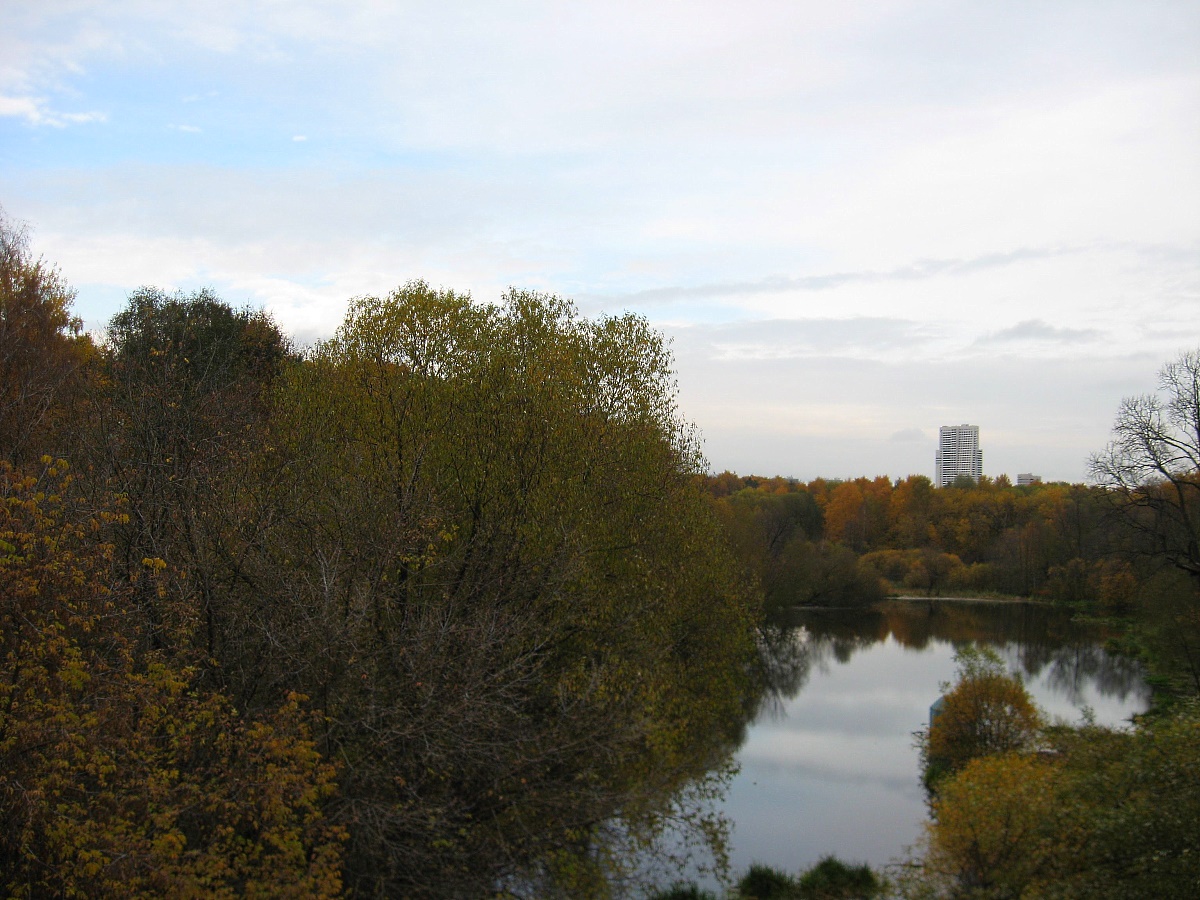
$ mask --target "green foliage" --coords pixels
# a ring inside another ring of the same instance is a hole
[[[734,891],[727,896],[741,900],[867,900],[881,895],[885,887],[884,881],[866,864],[848,864],[829,854],[797,877],[762,863],[753,863],[737,882]],[[665,890],[661,890],[650,895],[651,900],[717,900],[715,895],[690,882],[679,882]]]
[[[816,864],[800,875],[797,896],[806,900],[860,900],[877,896],[883,891],[883,883],[866,863],[854,865],[845,863],[833,856],[825,856]]]
[[[114,320],[77,440],[91,501],[102,506],[113,489],[122,497],[123,513],[95,523],[108,600],[124,614],[93,616],[61,648],[110,687],[105,715],[88,714],[90,674],[45,717],[67,741],[39,755],[20,750],[36,737],[33,723],[5,722],[28,786],[69,744],[125,761],[101,795],[61,786],[89,835],[70,834],[53,847],[90,847],[136,889],[148,859],[163,885],[188,893],[189,878],[209,878],[212,890],[317,896],[336,891],[344,859],[350,890],[420,896],[481,895],[509,884],[576,896],[603,896],[614,873],[640,853],[710,852],[723,865],[724,824],[712,807],[743,721],[757,597],[739,582],[712,513],[695,484],[703,465],[693,430],[677,416],[669,354],[661,337],[634,315],[588,322],[560,299],[516,292],[490,307],[416,283],[385,298],[356,300],[339,334],[299,361],[267,316],[233,309],[208,292],[172,296],[144,288]],[[59,860],[41,823],[12,813],[15,838]],[[120,657],[97,663],[82,650],[87,632]],[[15,692],[57,682],[18,666]],[[0,553],[24,560],[23,544],[9,534]],[[684,841],[666,848],[656,842],[668,827]],[[76,877],[63,861],[52,877]]]
[[[797,880],[793,876],[760,863],[753,863],[737,883],[738,896],[744,900],[786,900],[799,896]]]
[[[339,333],[284,375],[274,396],[273,422],[250,476],[228,486],[233,496],[221,540],[239,567],[224,595],[216,647],[232,691],[252,705],[269,704],[289,688],[309,694],[327,722],[321,748],[349,765],[340,787],[348,826],[348,880],[357,891],[478,893],[508,877],[546,879],[547,889],[585,895],[603,891],[605,869],[621,863],[617,845],[648,846],[668,820],[698,834],[720,853],[721,824],[701,810],[710,790],[684,791],[729,756],[739,727],[752,647],[753,597],[740,583],[708,506],[694,484],[702,463],[692,429],[676,415],[669,355],[660,336],[634,315],[588,322],[558,298],[513,292],[497,307],[414,282],[386,297],[355,300]]]
[[[1169,703],[1174,697],[1200,697],[1200,585],[1176,567],[1158,571],[1144,583],[1141,590],[1142,600],[1132,632],[1132,639],[1157,684],[1159,702]]]
[[[693,883],[681,882],[672,885],[669,889],[655,891],[650,895],[649,900],[717,900],[717,896],[711,892],[703,889]]]
[[[848,606],[866,605],[883,598],[882,585],[874,569],[860,565],[855,554],[848,548],[819,539],[822,527],[821,513],[813,496],[805,491],[774,493],[761,488],[746,488],[726,499],[718,501],[717,508],[731,543],[749,575],[762,585],[767,608],[777,610],[803,605]]]

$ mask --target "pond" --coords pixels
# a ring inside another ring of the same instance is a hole
[[[1105,631],[1074,624],[1062,611],[1036,604],[965,601],[892,601],[867,610],[796,611],[785,624],[764,634],[773,688],[749,727],[737,757],[741,771],[732,781],[723,809],[733,824],[731,861],[735,874],[757,861],[793,872],[809,867],[826,853],[879,867],[900,856],[917,840],[926,812],[913,733],[928,723],[929,707],[940,696],[940,684],[954,679],[956,650],[970,641],[994,648],[1049,715],[1077,723],[1087,706],[1100,724],[1121,725],[1149,704],[1149,692],[1137,664],[1104,651]]]

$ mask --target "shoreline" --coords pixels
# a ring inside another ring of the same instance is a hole
[[[986,597],[952,596],[895,595],[894,595],[886,597],[884,601],[926,602],[947,601],[959,602],[1029,604],[1049,606],[1055,605],[1048,601],[1016,596],[1008,597]]]

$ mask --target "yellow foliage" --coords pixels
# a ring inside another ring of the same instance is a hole
[[[1043,723],[1042,715],[1019,679],[1005,673],[999,660],[981,651],[964,651],[960,656],[960,677],[954,688],[944,695],[944,705],[928,731],[928,758],[957,770],[973,759],[988,754],[1030,749],[1035,743]]]
[[[93,524],[117,517],[112,509],[89,515],[70,495],[62,471],[29,478],[0,463],[0,654],[0,822],[0,890],[10,896],[328,897],[340,893],[341,832],[324,821],[321,806],[334,790],[334,768],[322,760],[308,737],[301,697],[294,696],[271,717],[244,722],[221,695],[199,689],[196,670],[161,652],[146,651],[146,623],[108,569],[112,548],[98,541]],[[157,572],[167,567],[161,559],[147,559],[146,566]]]
[[[928,852],[923,863],[931,880],[975,892],[980,896],[1018,897],[1022,886],[1034,880],[1048,864],[1041,853],[1044,828],[1054,815],[1046,806],[1053,803],[1056,768],[1053,763],[1029,754],[1001,754],[972,760],[958,775],[942,783],[935,806],[935,817],[927,827]]]

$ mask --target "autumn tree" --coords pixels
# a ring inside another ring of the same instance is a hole
[[[982,756],[1033,748],[1044,724],[1042,716],[1019,678],[1006,673],[1003,663],[992,650],[968,647],[957,654],[958,672],[956,682],[943,695],[941,708],[933,718],[929,727],[924,752],[935,780],[939,772],[958,770],[971,760]]]
[[[897,892],[903,897],[1060,898],[1191,898],[1200,884],[1200,863],[1194,838],[1200,831],[1200,719],[1194,701],[1169,714],[1128,729],[1110,729],[1088,724],[1078,728],[1059,726],[1046,732],[1049,754],[1010,752],[977,757],[941,783],[921,851],[900,873]]]
[[[80,371],[94,350],[88,337],[82,334],[82,322],[71,313],[74,292],[52,265],[31,255],[27,232],[6,219],[0,209],[0,458],[13,463],[33,462],[47,450],[63,451],[60,430],[67,418]]]
[[[1029,885],[1046,873],[1049,867],[1043,844],[1047,827],[1053,821],[1048,802],[1056,786],[1056,764],[1032,755],[1003,753],[972,758],[959,773],[942,781],[934,805],[934,815],[927,826],[925,851],[920,863],[919,885],[934,896],[996,898],[1021,897]],[[914,884],[909,895],[928,896]]]
[[[919,475],[911,475],[903,481],[898,483],[891,493],[888,503],[888,524],[889,544],[894,550],[927,546],[931,538],[932,522],[940,495],[934,488],[930,479]]]
[[[737,731],[751,645],[751,607],[696,478],[705,469],[692,430],[676,413],[669,354],[662,338],[635,315],[588,321],[561,299],[515,291],[493,306],[417,282],[381,298],[358,298],[336,335],[286,372],[276,393],[273,422],[251,476],[233,484],[222,554],[233,563],[216,648],[233,695],[252,707],[273,705],[290,688],[308,693],[326,724],[318,747],[345,764],[332,814],[349,829],[347,880],[356,892],[411,895],[483,895],[509,878],[546,879],[581,896],[599,890],[592,876],[617,860],[603,851],[611,838],[652,835],[664,820],[680,791],[729,754]]]
[[[222,695],[203,689],[187,655],[143,651],[146,622],[130,599],[131,586],[112,572],[113,549],[102,534],[128,514],[114,498],[98,506],[78,491],[65,461],[45,458],[39,471],[22,473],[0,462],[0,890],[11,897],[86,896],[332,897],[340,892],[341,837],[321,813],[332,792],[335,769],[316,754],[300,698],[292,694],[276,709],[245,718]],[[155,588],[163,584],[163,560],[146,558],[139,577]]]
[[[824,509],[825,525],[825,535],[828,540],[842,544],[858,553],[875,548],[885,535],[887,527],[887,513],[891,491],[891,482],[885,477],[881,476],[871,480],[861,478],[837,485],[830,494],[828,502]]]

